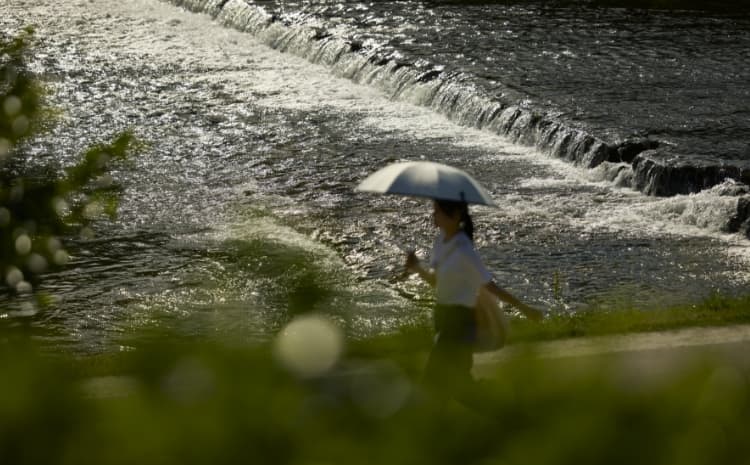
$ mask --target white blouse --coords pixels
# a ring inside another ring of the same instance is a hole
[[[436,278],[436,299],[438,304],[445,305],[459,305],[469,307],[475,307],[480,288],[492,280],[492,276],[486,268],[475,250],[471,241],[465,233],[461,231],[446,242],[441,231],[438,235],[434,243],[430,262],[430,266],[434,269]]]

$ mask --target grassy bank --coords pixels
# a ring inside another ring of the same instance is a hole
[[[594,306],[586,311],[567,314],[549,314],[542,322],[534,322],[517,316],[511,317],[511,325],[507,345],[583,337],[591,337],[643,332],[664,331],[695,327],[708,327],[750,324],[750,296],[732,297],[715,294],[701,302],[662,308],[637,309],[626,306],[607,309]],[[432,330],[428,327],[411,328],[403,328],[401,333],[380,337],[354,344],[357,349],[366,353],[370,351],[392,353],[416,350],[430,346]]]
[[[554,360],[521,355],[504,363],[498,373],[472,392],[472,405],[436,395],[420,383],[421,356],[430,344],[429,328],[406,328],[399,334],[343,343],[341,347],[331,343],[339,337],[329,327],[310,325],[283,332],[295,344],[272,343],[237,347],[156,332],[130,337],[131,351],[83,359],[63,354],[42,354],[31,340],[3,335],[0,352],[3,381],[0,385],[0,464],[233,464],[247,462],[269,464],[547,464],[684,464],[747,463],[750,451],[745,426],[750,419],[750,367],[726,358],[700,357],[654,383],[642,383],[609,359],[573,367]],[[536,324],[514,321],[512,342],[748,322],[750,298],[713,297],[698,305],[645,312],[627,310],[553,317]],[[333,357],[330,364],[320,364],[315,372],[307,370],[320,354]],[[288,363],[289,353],[304,363]]]
[[[528,342],[576,337],[597,336],[638,332],[671,330],[690,327],[711,326],[720,326],[750,323],[750,296],[732,297],[715,294],[701,302],[660,308],[644,309],[635,309],[624,306],[620,308],[606,310],[595,307],[587,311],[568,315],[550,315],[541,324],[519,319],[514,321],[509,342]]]
[[[385,340],[362,342],[342,352],[336,364],[317,373],[303,375],[281,362],[277,346],[233,347],[178,339],[163,333],[131,341],[137,349],[108,362],[117,364],[122,375],[113,380],[115,388],[102,393],[72,367],[79,362],[62,354],[53,358],[39,353],[31,344],[1,344],[0,353],[3,381],[0,385],[0,463],[18,464],[227,464],[248,463],[275,464],[524,464],[686,464],[747,463],[750,451],[745,428],[750,417],[750,372],[746,366],[719,359],[698,359],[658,383],[644,384],[628,377],[613,363],[594,363],[572,369],[552,360],[520,357],[502,365],[502,371],[475,390],[471,406],[434,394],[419,384],[413,360],[404,349],[422,338],[409,334],[388,339],[403,351],[383,351]],[[314,336],[306,341],[305,352],[321,350]]]
[[[699,303],[662,308],[636,309],[625,307],[607,310],[596,308],[573,314],[548,315],[542,322],[532,322],[520,317],[512,317],[508,345],[573,338],[592,337],[643,332],[664,331],[695,327],[711,327],[750,324],[750,296],[730,297],[716,294]],[[351,340],[347,342],[347,352],[350,357],[370,359],[385,357],[396,359],[410,374],[417,376],[420,369],[423,355],[431,347],[433,330],[430,326],[403,327],[396,333],[383,335],[363,340]],[[70,368],[81,377],[104,376],[127,374],[133,371],[135,352],[119,352],[75,358]],[[135,341],[123,341],[128,346],[137,346],[142,343]],[[182,343],[188,346],[196,342],[183,340]]]

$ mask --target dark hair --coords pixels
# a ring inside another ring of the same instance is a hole
[[[460,215],[460,227],[473,243],[474,237],[474,225],[471,217],[469,213],[468,205],[467,202],[435,199],[439,209],[449,216],[455,216],[458,212]]]

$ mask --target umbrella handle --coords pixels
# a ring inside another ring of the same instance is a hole
[[[397,248],[402,252],[407,254],[415,251],[415,247],[407,246],[409,247],[406,246],[402,243],[395,243],[396,248]]]
[[[411,273],[407,270],[403,270],[402,272],[394,276],[390,281],[392,283],[405,281],[406,280],[410,277]]]

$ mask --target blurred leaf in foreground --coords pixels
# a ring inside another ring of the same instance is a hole
[[[68,167],[61,173],[54,166],[42,166],[32,158],[27,146],[40,131],[48,115],[43,107],[44,89],[30,70],[28,64],[33,44],[33,31],[29,28],[12,38],[0,33],[0,279],[0,292],[13,295],[34,293],[34,287],[45,271],[65,265],[69,258],[63,243],[65,237],[78,232],[89,232],[88,226],[101,219],[115,217],[119,189],[109,172],[111,166],[126,159],[137,146],[132,132],[122,133],[111,142],[98,144],[88,149],[74,165]]]

